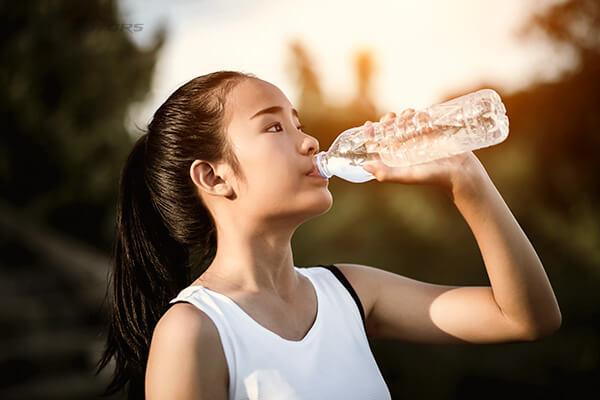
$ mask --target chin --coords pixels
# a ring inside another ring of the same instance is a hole
[[[331,193],[328,189],[324,190],[320,193],[321,195],[314,206],[314,211],[319,213],[315,215],[321,215],[325,213],[330,210],[333,204],[333,198]]]

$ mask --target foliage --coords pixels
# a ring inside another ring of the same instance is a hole
[[[0,139],[0,196],[50,224],[103,248],[108,248],[111,240],[119,172],[133,141],[126,133],[124,122],[128,106],[133,102],[142,100],[149,88],[157,53],[164,39],[164,32],[160,31],[150,49],[138,49],[130,36],[136,32],[128,28],[119,20],[115,2],[98,0],[82,2],[74,0],[53,1],[37,0],[24,2],[1,2],[0,10],[5,20],[1,27],[0,64],[0,107],[3,117],[3,133]]]

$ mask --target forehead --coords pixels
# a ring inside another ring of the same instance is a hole
[[[258,111],[268,107],[274,106],[291,107],[291,104],[282,91],[276,86],[268,82],[254,78],[249,78],[234,87],[229,96],[228,101],[231,108],[232,115],[232,119],[243,119],[247,121]]]

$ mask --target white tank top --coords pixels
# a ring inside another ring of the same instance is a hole
[[[229,374],[229,400],[307,400],[312,399],[377,400],[392,399],[371,351],[364,327],[364,315],[360,301],[349,283],[335,266],[318,266],[310,268],[293,267],[309,279],[317,293],[317,314],[313,325],[303,339],[296,341],[288,340],[262,326],[227,296],[198,285],[185,287],[170,303],[182,301],[193,304],[209,316],[217,328],[226,358]]]

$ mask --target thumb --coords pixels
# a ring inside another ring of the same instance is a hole
[[[377,171],[388,167],[384,163],[379,160],[373,160],[375,161],[370,161],[363,164],[363,169],[364,169],[368,172],[373,174]]]

